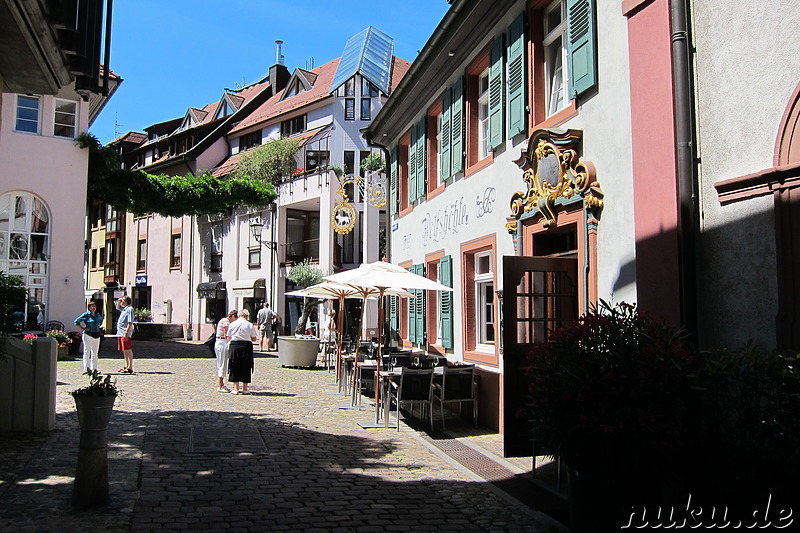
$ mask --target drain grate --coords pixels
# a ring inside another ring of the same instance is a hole
[[[476,450],[454,439],[444,439],[440,440],[428,439],[433,445],[460,464],[487,481],[491,481],[502,479],[513,478],[514,474],[512,471]]]
[[[227,454],[250,453],[266,453],[266,446],[258,430],[245,428],[240,429],[210,430],[201,428],[191,427],[188,454]]]

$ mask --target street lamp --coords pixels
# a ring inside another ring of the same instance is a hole
[[[261,244],[265,245],[268,249],[277,250],[277,243],[274,241],[262,241],[261,239],[263,231],[264,224],[260,217],[256,216],[251,218],[249,223],[252,235],[254,239]]]

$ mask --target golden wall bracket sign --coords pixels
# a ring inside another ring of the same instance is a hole
[[[564,133],[545,130],[536,130],[529,140],[527,151],[515,162],[523,171],[523,179],[527,186],[527,191],[517,191],[512,195],[510,203],[511,212],[506,227],[509,233],[516,233],[520,216],[537,209],[545,219],[544,226],[557,225],[557,214],[554,203],[559,199],[569,199],[576,195],[581,195],[586,206],[599,211],[603,206],[603,194],[596,180],[596,171],[593,163],[589,161],[578,161],[577,149],[582,138],[582,130],[568,130]]]
[[[387,202],[387,191],[385,175],[379,171],[367,172],[366,178],[358,175],[347,175],[339,177],[339,188],[337,192],[341,196],[341,200],[334,208],[331,218],[331,226],[338,234],[346,234],[353,230],[357,219],[356,210],[352,205],[346,187],[352,184],[354,189],[358,188],[362,201],[379,208],[386,206]]]

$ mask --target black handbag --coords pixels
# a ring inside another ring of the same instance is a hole
[[[216,334],[217,333],[213,332],[212,333],[209,337],[203,344],[207,346],[211,352],[213,356],[216,356],[215,348],[216,338]]]

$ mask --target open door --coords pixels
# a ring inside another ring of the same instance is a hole
[[[547,342],[550,331],[557,327],[562,327],[577,319],[579,314],[578,285],[578,260],[574,257],[533,257],[503,256],[503,337],[504,355],[503,359],[504,431],[504,456],[509,457],[530,456],[532,449],[531,427],[526,417],[516,415],[528,401],[528,384],[525,372],[527,355],[534,344]]]

